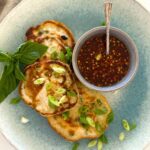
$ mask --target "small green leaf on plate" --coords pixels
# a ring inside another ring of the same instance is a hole
[[[97,142],[97,140],[91,140],[88,144],[88,148],[90,148],[96,146]]]
[[[16,98],[11,99],[10,104],[18,104],[21,100],[21,98],[20,97],[16,97]]]
[[[0,51],[0,62],[7,62],[11,61],[12,58],[8,53]]]
[[[78,150],[79,144],[80,143],[74,143],[72,149],[73,150]]]
[[[107,108],[105,107],[101,107],[103,108],[96,108],[94,111],[95,114],[98,115],[102,115],[107,113]]]
[[[125,135],[124,132],[121,132],[119,135],[119,140],[122,141],[125,139]]]
[[[103,143],[107,144],[108,142],[108,140],[105,134],[103,134],[103,136],[102,134],[100,138],[99,138],[102,142]]]
[[[15,75],[18,80],[25,80],[25,77],[20,68],[19,63],[20,62],[16,62],[15,67]]]
[[[63,62],[66,62],[66,60],[64,52],[61,51],[59,54],[58,59]]]

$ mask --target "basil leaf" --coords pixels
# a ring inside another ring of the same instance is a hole
[[[19,63],[18,61],[15,65],[15,75],[18,80],[25,80],[25,77],[20,68]]]
[[[8,53],[0,52],[0,62],[7,62],[11,61],[11,57]]]
[[[16,98],[11,99],[10,104],[18,104],[21,100],[21,98],[20,97],[16,97]]]
[[[48,47],[44,45],[34,42],[31,42],[29,41],[23,44],[19,47],[19,51],[15,54],[20,61],[22,63],[27,65],[30,64],[34,63],[34,61],[35,61],[43,55],[46,51]],[[18,58],[17,54],[20,54],[20,57]]]
[[[5,66],[2,76],[0,80],[0,102],[2,102],[12,91],[16,89],[18,83],[18,79],[17,81],[13,73],[13,72],[9,74],[8,73],[7,66]]]
[[[73,148],[72,146],[72,150],[77,150],[79,146],[79,143],[74,143]]]
[[[8,75],[13,72],[14,68],[14,64],[15,63],[11,62],[7,65],[6,66],[6,74],[4,75]]]

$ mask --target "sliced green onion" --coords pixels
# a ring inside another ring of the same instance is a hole
[[[85,114],[81,114],[79,118],[81,120],[79,120],[81,124],[86,125],[88,125],[86,118],[86,115]]]
[[[112,110],[108,115],[107,119],[107,123],[111,123],[114,119],[114,114]]]
[[[54,65],[51,66],[51,67],[53,70],[54,71],[61,74],[66,72],[66,71],[63,67]]]
[[[72,97],[76,97],[77,95],[75,92],[70,90],[71,91],[67,91],[67,95]]]
[[[86,120],[89,126],[90,125],[91,127],[95,127],[95,123],[93,119],[90,117],[86,117]]]
[[[48,95],[48,101],[50,106],[54,105],[55,106],[59,107],[60,105],[60,104],[55,97]]]
[[[119,140],[122,141],[125,139],[125,135],[124,132],[121,132],[119,135]]]
[[[79,113],[82,114],[86,114],[89,110],[90,109],[86,106],[84,105],[79,108]]]
[[[58,56],[58,53],[55,51],[54,50],[51,54],[51,58],[52,60],[56,60]]]
[[[98,141],[97,150],[102,150],[103,144],[101,140],[99,138]]]
[[[103,136],[102,134],[100,138],[99,138],[102,142],[103,143],[107,144],[108,142],[108,140],[105,134],[103,134]]]
[[[96,131],[97,130],[99,132],[103,131],[102,127],[101,126],[97,121],[95,124]]]
[[[35,80],[34,83],[36,85],[40,85],[44,83],[45,82],[45,78],[39,78]]]
[[[64,94],[66,91],[66,89],[62,88],[58,88],[56,92],[56,93],[60,94]]]
[[[64,120],[68,120],[69,116],[69,111],[67,111],[63,113],[62,112],[62,116]]]
[[[91,140],[88,144],[88,148],[90,148],[96,146],[97,142],[97,140]]]
[[[133,123],[131,124],[130,125],[130,131],[135,129],[137,125],[135,124],[137,123]]]
[[[100,105],[102,105],[102,103],[100,99],[97,99],[97,103]]]
[[[52,83],[47,83],[46,86],[46,90],[49,91],[52,87]]]
[[[60,61],[61,61],[65,62],[66,60],[64,52],[61,51],[59,54],[59,56],[58,56]]]
[[[72,150],[77,150],[79,146],[79,143],[74,143],[73,148],[72,146]]]
[[[122,125],[123,127],[126,131],[130,131],[130,126],[127,120],[123,119],[122,121]]]
[[[99,109],[97,107],[94,111],[94,113],[97,115],[102,115],[107,113],[107,111],[106,107],[103,107]]]
[[[65,95],[61,97],[59,101],[59,104],[62,104],[68,101],[68,99],[66,95]]]

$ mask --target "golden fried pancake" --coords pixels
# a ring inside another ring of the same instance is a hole
[[[108,126],[108,118],[112,111],[105,97],[103,96],[98,92],[89,89],[82,85],[78,82],[77,86],[79,91],[80,96],[80,100],[78,102],[75,107],[74,107],[68,112],[67,113],[68,115],[67,120],[64,114],[55,116],[48,117],[48,121],[51,127],[58,133],[66,139],[70,141],[76,141],[85,138],[97,138],[102,135]]]
[[[46,21],[35,27],[31,27],[26,33],[26,36],[27,40],[35,41],[38,42],[38,39],[36,38],[40,38],[42,39],[46,37],[47,36],[49,36],[57,39],[57,38],[61,39],[63,45],[67,47],[73,48],[75,43],[73,35],[69,28],[65,25],[64,24],[57,21],[51,20],[47,21]]]
[[[59,114],[73,107],[77,103],[78,97],[78,91],[71,72],[68,65],[65,64],[59,61],[41,61],[27,67],[25,71],[26,79],[26,81],[22,81],[20,85],[19,91],[21,96],[26,103],[30,105],[34,108],[42,115],[47,117],[52,115]]]

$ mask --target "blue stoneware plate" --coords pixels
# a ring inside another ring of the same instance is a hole
[[[114,93],[103,93],[108,99],[115,113],[115,120],[110,126],[106,133],[108,137],[109,143],[104,146],[104,150],[142,150],[147,145],[150,140],[150,14],[146,11],[137,3],[133,0],[113,0],[112,26],[115,26],[127,32],[134,40],[138,48],[140,60],[139,69],[135,78],[128,86]],[[52,19],[64,22],[66,24],[71,28],[75,35],[76,39],[77,39],[86,31],[96,26],[99,26],[104,19],[103,8],[103,0],[90,0],[86,1],[82,0],[24,0],[6,17],[0,25],[0,48],[7,51],[15,49],[18,45],[24,41],[24,36],[26,31],[29,27],[40,23],[45,20]],[[16,106],[13,106],[9,104],[10,99],[14,97],[18,94],[17,90],[7,97],[7,98],[0,106],[0,126],[1,130],[16,148],[22,150],[71,150],[72,143],[66,141],[51,129],[48,124],[46,119],[40,116],[34,111],[22,102]],[[117,135],[123,130],[121,126],[121,118],[125,118],[131,121],[135,121],[137,124],[137,128],[131,132],[127,133],[125,141],[120,142]],[[79,150],[88,149],[87,144],[88,140],[81,140]],[[20,118],[25,115],[31,121],[25,125],[20,123]],[[2,66],[1,64],[0,69],[2,71]]]

